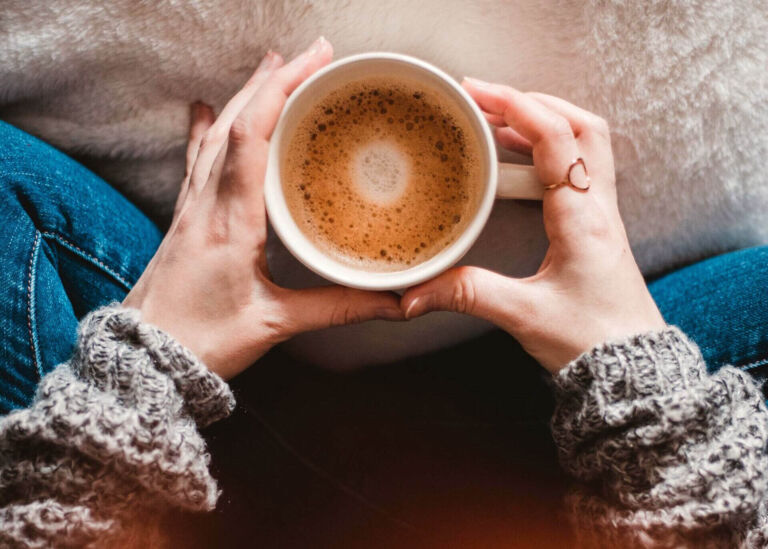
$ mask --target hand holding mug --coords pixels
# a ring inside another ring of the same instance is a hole
[[[586,192],[561,184],[543,194],[544,223],[550,246],[537,273],[529,278],[515,279],[475,267],[455,267],[432,280],[407,290],[400,303],[408,319],[436,310],[448,310],[469,314],[489,320],[514,336],[529,353],[551,372],[555,372],[580,354],[601,343],[664,327],[665,323],[647,288],[631,252],[617,204],[614,167],[608,128],[602,119],[561,99],[541,94],[526,94],[505,86],[467,79],[462,84],[494,125],[497,140],[506,148],[532,153],[538,177],[545,186],[556,185],[566,178],[574,159],[583,158],[592,187]],[[578,163],[569,174],[575,186],[586,187],[587,172]]]
[[[403,289],[430,279],[452,266],[470,249],[484,227],[496,198],[542,199],[543,189],[531,166],[498,162],[494,137],[481,110],[456,81],[440,69],[420,59],[396,53],[372,52],[342,58],[311,75],[289,98],[273,134],[264,189],[266,206],[273,229],[289,251],[304,265],[329,280],[352,287],[371,290]]]
[[[307,51],[285,65],[277,54],[269,53],[242,90],[229,101],[216,120],[209,108],[198,105],[194,109],[187,158],[187,174],[180,192],[172,224],[150,264],[124,301],[124,305],[140,310],[144,320],[168,332],[193,351],[211,369],[226,379],[245,369],[275,344],[300,332],[376,318],[402,319],[397,296],[387,292],[369,292],[334,286],[295,290],[281,288],[272,282],[266,261],[265,246],[267,231],[263,186],[270,138],[287,97],[302,81],[331,60],[333,48],[321,38]]]

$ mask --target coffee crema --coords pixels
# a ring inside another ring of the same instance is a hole
[[[484,177],[480,145],[465,114],[435,91],[419,83],[393,77],[370,77],[348,83],[318,101],[296,127],[282,156],[283,191],[291,214],[305,236],[324,252],[345,264],[368,271],[396,271],[406,269],[428,260],[456,240],[476,213]]]

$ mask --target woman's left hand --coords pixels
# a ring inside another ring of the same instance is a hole
[[[283,289],[272,282],[266,260],[267,222],[263,194],[263,185],[270,137],[287,97],[300,83],[332,58],[332,46],[321,37],[306,51],[284,66],[279,55],[270,52],[241,91],[230,100],[215,121],[210,107],[194,104],[187,158],[187,173],[180,192],[172,224],[154,257],[122,304],[141,311],[143,320],[163,329],[189,348],[212,370],[226,379],[240,373],[274,345],[300,332],[372,319],[399,320],[403,318],[396,295],[389,293],[375,293],[334,286],[297,290]]]
[[[613,156],[608,126],[601,118],[559,98],[535,93],[524,93],[503,85],[467,79],[462,84],[496,128],[496,135],[502,146],[532,155],[537,175],[543,185],[552,187],[543,196],[543,220],[550,246],[537,273],[526,278],[517,279],[476,267],[463,266],[449,270],[430,281],[408,290],[401,300],[408,319],[436,310],[458,311],[489,320],[513,335],[528,353],[554,374],[581,354],[606,341],[621,340],[640,333],[664,329],[666,324],[647,287],[632,253],[618,207]],[[567,177],[577,188],[561,184]]]

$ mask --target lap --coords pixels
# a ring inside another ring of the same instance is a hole
[[[0,340],[0,414],[29,403],[38,380],[59,363],[68,358],[75,340],[78,319],[94,308],[112,301],[121,300],[139,276],[160,242],[161,234],[155,225],[121,195],[93,173],[52,147],[7,124],[0,122],[0,242],[4,243],[0,257],[0,275],[4,280],[0,287],[0,320],[4,327]]]

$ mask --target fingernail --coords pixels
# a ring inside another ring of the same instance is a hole
[[[399,308],[380,308],[375,311],[376,317],[380,319],[396,321],[397,320],[405,320],[403,313]]]
[[[318,53],[322,47],[325,42],[325,37],[321,36],[316,40],[315,40],[307,51],[307,56],[312,56]]]
[[[259,66],[259,68],[268,68],[273,64],[274,60],[274,53],[272,50],[268,50],[261,62]]]
[[[256,70],[265,70],[273,68],[276,63],[277,55],[274,51],[270,49],[265,55]]]
[[[475,78],[466,76],[465,75],[464,80],[476,87],[483,88],[487,88],[491,86],[491,84],[485,81]]]
[[[413,299],[406,309],[405,314],[405,319],[408,320],[422,315],[428,311],[428,305],[431,299],[431,294],[428,294],[419,296]]]

